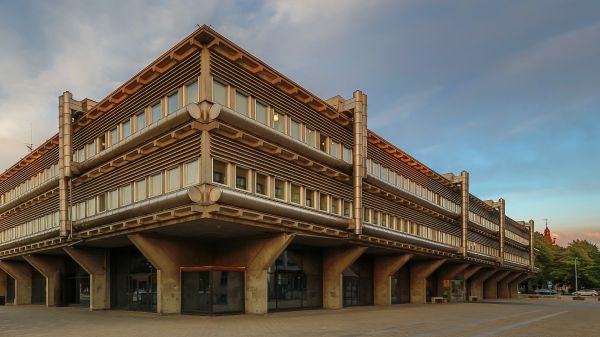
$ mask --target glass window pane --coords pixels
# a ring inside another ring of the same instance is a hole
[[[283,180],[275,179],[274,190],[274,197],[278,199],[285,200],[285,183]]]
[[[88,158],[91,158],[95,156],[96,155],[96,151],[95,142],[92,142],[88,144]]]
[[[351,203],[344,201],[343,204],[344,209],[343,210],[343,215],[346,217],[350,217],[351,213]]]
[[[198,101],[198,83],[199,82],[195,81],[186,86],[186,104],[195,103]]]
[[[306,189],[305,202],[305,206],[314,208],[316,206],[314,201],[315,201],[314,196],[315,192],[312,190]]]
[[[119,195],[118,190],[114,190],[109,192],[109,209],[115,209],[119,207]]]
[[[328,211],[328,195],[324,194],[320,194],[319,205],[319,209],[322,211]]]
[[[268,188],[267,184],[268,180],[267,176],[263,174],[257,173],[256,176],[256,193],[259,194],[263,195],[267,195]]]
[[[175,92],[175,93],[169,96],[168,97],[168,114],[171,114],[175,112],[179,109],[179,99],[178,92]]]
[[[285,131],[285,115],[278,113],[274,113],[273,118],[273,128],[280,132],[284,133]]]
[[[167,192],[173,191],[179,189],[180,187],[180,167],[176,167],[171,169],[167,170],[167,189],[166,187]]]
[[[290,193],[290,201],[297,204],[301,204],[301,188],[299,185],[291,184]]]
[[[140,180],[135,182],[135,201],[138,201],[146,199],[147,195],[146,194],[146,180],[144,179],[145,180]]]
[[[295,139],[298,140],[300,140],[300,123],[297,122],[292,119],[290,122],[290,136]]]
[[[213,101],[224,106],[227,106],[227,86],[217,81],[213,80]]]
[[[236,167],[236,188],[244,190],[248,190],[248,186],[247,184],[249,171],[247,169],[239,167]]]
[[[199,181],[198,160],[195,160],[185,163],[185,178],[184,185],[187,186],[194,185],[192,184],[197,184]]]
[[[319,149],[324,152],[327,152],[327,146],[326,139],[327,137],[321,134],[319,134]]]
[[[309,128],[306,128],[306,138],[305,140],[307,144],[313,147],[316,147],[315,138],[315,134],[316,134],[314,130]]]
[[[162,173],[158,173],[150,177],[150,196],[156,196],[162,194]]]
[[[227,164],[221,161],[217,160],[213,160],[213,182],[224,184],[227,184]]]
[[[110,146],[112,146],[118,143],[119,141],[119,135],[118,128],[115,127],[110,133]]]
[[[106,203],[107,195],[108,194],[104,193],[98,196],[98,209],[97,209],[99,213],[102,212],[106,211],[107,207],[107,201]]]
[[[162,107],[160,100],[159,102],[152,106],[152,123],[154,123],[158,121],[162,118],[162,111],[161,107]]]
[[[124,139],[130,136],[131,134],[131,122],[132,121],[128,120],[122,123],[122,138],[120,139]]]
[[[235,110],[241,114],[248,116],[249,98],[249,97],[241,93],[237,92],[236,93],[236,105]]]
[[[146,124],[146,115],[144,111],[136,116],[136,132],[138,132],[145,128]]]
[[[268,119],[267,106],[258,102],[256,104],[256,120],[261,123],[267,125],[268,125]]]
[[[332,197],[331,202],[331,213],[338,215],[340,214],[340,199]]]
[[[120,188],[120,204],[121,206],[125,206],[131,204],[132,196],[132,190],[131,185],[125,185]]]
[[[332,141],[331,144],[331,155],[336,158],[340,158],[340,152],[339,154],[340,148],[340,144]]]

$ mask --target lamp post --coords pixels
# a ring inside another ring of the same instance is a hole
[[[578,284],[577,267],[577,263],[578,257],[575,257],[574,263],[575,271],[575,286],[576,294],[578,291]]]

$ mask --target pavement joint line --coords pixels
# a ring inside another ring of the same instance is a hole
[[[469,336],[471,337],[483,337],[496,335],[500,332],[519,327],[523,326],[542,320],[554,317],[569,312],[567,311],[561,311],[557,312],[543,316],[512,324],[507,325],[493,330],[487,331],[483,333]]]

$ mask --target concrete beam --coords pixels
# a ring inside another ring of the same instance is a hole
[[[110,309],[110,272],[108,255],[108,251],[104,249],[92,248],[84,248],[66,247],[62,249],[90,275],[90,310],[103,310]]]
[[[497,272],[497,269],[493,268],[489,269],[482,269],[470,278],[470,292],[471,296],[476,296],[480,299],[484,299],[484,282]]]
[[[343,305],[343,280],[342,275],[343,271],[352,265],[367,249],[367,247],[355,246],[357,247],[333,249],[324,252],[323,259],[323,307],[326,309],[340,309]]]
[[[493,275],[484,282],[484,299],[494,299],[498,298],[498,285],[499,281],[503,279],[510,274],[510,271],[499,271]]]
[[[465,281],[466,282],[468,280],[480,270],[483,268],[482,266],[472,265],[468,267],[467,268],[463,273],[463,278]]]
[[[437,280],[437,293],[439,297],[442,294],[444,289],[444,279],[449,281],[461,273],[463,273],[469,265],[465,263],[463,264],[450,264],[440,267],[437,272],[438,277]],[[449,293],[447,300],[450,301]]]
[[[27,255],[23,257],[29,264],[43,275],[46,279],[46,306],[49,307],[61,305],[61,273],[64,273],[64,260],[62,257],[54,255],[46,255],[36,254],[34,255]]]
[[[403,254],[405,255],[391,256],[379,256],[375,258],[374,263],[374,305],[391,305],[391,277],[411,259],[413,255],[411,254]]]
[[[2,260],[0,263],[0,269],[4,270],[9,275],[15,280],[15,295],[14,304],[17,305],[31,304],[32,294],[32,267],[25,262],[16,261]]]
[[[511,272],[503,279],[499,281],[498,286],[498,298],[511,298],[511,291],[510,286],[511,282],[512,282],[521,276],[521,272]]]
[[[439,260],[417,261],[419,262],[414,261],[411,263],[410,270],[410,282],[411,292],[410,296],[411,300],[411,304],[422,304],[426,303],[426,282],[427,278],[439,268],[446,260],[444,259],[439,259]]]

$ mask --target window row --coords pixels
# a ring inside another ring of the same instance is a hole
[[[82,202],[76,204],[71,207],[71,216],[72,220],[78,220],[121,207],[153,197],[172,192],[199,183],[199,160],[195,159],[187,162],[181,165],[175,166],[162,171],[156,172],[149,176],[135,180],[131,183],[123,185],[110,191],[106,192]]]
[[[480,215],[470,211],[469,214],[469,220],[479,225],[489,229],[496,232],[499,231],[499,225],[495,223]]]
[[[0,232],[0,243],[6,243],[24,238],[26,237],[35,235],[57,227],[59,226],[59,212],[55,212],[44,216],[16,226],[5,230]]]
[[[296,140],[303,142],[308,145],[318,149],[338,159],[343,160],[348,163],[352,163],[352,148],[335,141],[331,138],[312,128],[296,120],[292,117],[282,113],[266,103],[247,94],[232,86],[228,85],[223,81],[214,79],[212,85],[212,97],[213,101],[234,110],[243,115],[253,119],[282,133]]]
[[[409,178],[395,172],[391,169],[386,168],[374,160],[368,159],[367,162],[367,169],[369,174],[383,181],[418,197],[419,198],[439,206],[452,212],[458,214],[461,212],[460,205],[455,203],[428,189],[416,183]]]
[[[11,190],[6,192],[0,196],[0,206],[13,200],[18,198],[23,195],[45,183],[59,176],[59,171],[58,164],[55,164],[50,167],[38,173],[34,176]]]
[[[326,212],[347,217],[351,216],[352,203],[335,196],[317,191],[279,177],[269,175],[238,164],[229,163],[221,159],[213,158],[212,163],[212,179],[214,183],[225,185],[237,189],[253,193],[286,202],[317,209]]]
[[[499,255],[499,249],[484,245],[476,242],[470,241],[468,241],[468,250],[490,256],[498,257]]]
[[[508,230],[505,230],[505,237],[524,245],[528,246],[529,244],[529,239],[524,237],[520,236],[513,232]]]
[[[505,251],[504,254],[504,260],[519,264],[525,265],[529,265],[529,260],[530,259],[510,253],[509,253]]]
[[[369,208],[364,207],[363,210],[363,218],[364,222],[373,224],[413,235],[419,236],[429,240],[438,242],[458,247],[461,243],[461,237],[447,233],[422,225],[418,224],[415,222],[394,216]]]
[[[78,149],[74,150],[73,157],[73,161],[78,162],[83,162],[92,158],[96,155],[134,134],[155,123],[167,116],[176,112],[183,106],[188,104],[197,102],[199,95],[199,83],[197,77],[195,80],[179,88],[160,98],[134,115],[123,121],[89,143]]]

